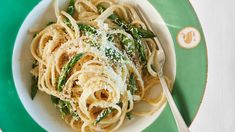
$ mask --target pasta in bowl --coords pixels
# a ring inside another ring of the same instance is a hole
[[[60,9],[57,1],[52,2],[50,8],[55,15],[55,19],[49,20],[46,26],[30,31],[34,35],[30,45],[30,50],[33,57],[33,67],[30,71],[33,76],[32,81],[31,97],[34,98],[38,90],[42,91],[43,96],[49,95],[53,104],[59,112],[60,117],[76,131],[113,131],[122,130],[122,125],[129,120],[141,119],[141,115],[147,117],[154,114],[162,107],[166,100],[161,91],[161,88],[156,87],[159,83],[154,63],[155,59],[156,45],[152,39],[159,33],[148,30],[145,24],[136,13],[134,5],[113,0],[93,0],[89,1],[85,0],[71,0],[70,2],[58,1],[64,8]],[[175,66],[172,40],[168,38],[170,32],[167,30],[168,35],[164,41],[170,42],[166,51],[170,51],[169,55],[168,70],[166,77],[169,87],[174,79]],[[148,110],[142,110],[140,107],[144,105],[149,105]],[[157,91],[155,95],[152,91]],[[47,98],[47,102],[51,101]]]

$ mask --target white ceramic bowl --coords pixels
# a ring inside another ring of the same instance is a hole
[[[30,73],[32,62],[32,56],[30,52],[30,44],[34,35],[29,32],[30,29],[35,28],[42,28],[50,21],[56,21],[52,0],[42,0],[30,13],[25,20],[20,29],[18,33],[14,48],[13,54],[12,67],[14,80],[17,92],[22,103],[27,111],[36,122],[42,127],[48,131],[55,131],[60,132],[64,131],[68,132],[73,130],[60,118],[60,115],[51,102],[49,96],[41,92],[39,92],[34,100],[31,100],[30,95],[31,76]],[[160,15],[150,3],[146,0],[123,0],[126,2],[133,4],[137,4],[144,10],[144,14],[149,15],[146,17],[151,17],[150,21],[154,29],[154,32],[158,35],[167,55],[167,60],[165,69],[165,73],[170,79],[174,80],[176,71],[176,66],[174,46],[170,33],[166,25]],[[127,132],[130,131],[140,131],[144,129],[157,119],[159,115],[162,111],[165,105],[161,109],[150,116],[142,117],[136,117],[130,121],[126,121],[120,129],[119,131]],[[65,0],[59,0],[60,9],[65,8],[67,4]]]

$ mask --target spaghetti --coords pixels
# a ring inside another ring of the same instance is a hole
[[[155,35],[147,29],[144,23],[142,22],[132,6],[125,4],[121,4],[114,0],[71,0],[67,11],[59,11],[56,0],[55,3],[55,12],[57,19],[56,23],[51,22],[41,31],[34,37],[31,46],[31,52],[36,62],[31,72],[38,80],[37,85],[38,89],[51,96],[52,101],[60,111],[64,120],[74,129],[78,131],[115,131],[122,125],[126,117],[131,114],[142,116],[154,113],[165,102],[165,98],[162,94],[156,98],[149,98],[146,94],[153,86],[159,83],[153,64],[156,50],[156,45],[152,39]],[[155,108],[147,112],[139,112],[133,111],[135,104],[141,101],[146,102]]]

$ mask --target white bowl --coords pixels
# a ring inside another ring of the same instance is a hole
[[[41,92],[39,92],[34,100],[31,100],[30,95],[31,76],[30,72],[32,63],[32,56],[30,52],[30,45],[34,34],[29,33],[29,30],[33,28],[42,28],[50,21],[56,20],[53,7],[52,6],[52,0],[42,0],[30,13],[25,20],[22,25],[18,33],[14,48],[13,55],[12,64],[13,76],[17,92],[20,99],[24,106],[27,111],[31,116],[40,126],[48,131],[55,131],[60,132],[64,131],[68,132],[73,130],[60,118],[60,115],[51,102],[49,96]],[[158,35],[167,55],[167,60],[165,69],[165,73],[171,80],[175,80],[176,68],[175,53],[174,48],[174,44],[170,33],[166,25],[160,15],[150,3],[146,0],[123,0],[126,2],[133,4],[137,4],[144,10],[144,14],[148,15],[152,19],[148,19],[152,24],[155,33]],[[142,117],[136,117],[130,121],[126,121],[120,129],[119,131],[127,132],[130,131],[139,131],[144,129],[157,119],[163,109],[165,105],[163,105],[161,109],[150,116]],[[60,9],[65,8],[68,0],[59,0]]]

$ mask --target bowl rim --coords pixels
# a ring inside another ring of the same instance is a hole
[[[41,3],[42,5],[43,1],[40,1],[30,12],[24,20],[24,21],[21,26],[20,29],[17,34],[17,39],[16,39],[13,51],[12,60],[12,68],[13,78],[15,85],[17,88],[16,82],[18,81],[17,77],[14,73],[16,69],[13,67],[15,67],[14,65],[15,63],[13,62],[17,62],[14,60],[18,57],[15,57],[16,55],[15,51],[19,45],[17,47],[17,43],[19,43],[18,40],[19,42],[18,38],[18,34],[22,33],[21,32],[21,29],[22,27],[25,23],[29,16],[30,17],[31,15],[33,14],[31,14],[34,9],[35,11],[35,7],[36,9]],[[26,109],[29,107],[25,107],[26,104],[22,102],[22,97],[20,96],[19,95],[19,90],[20,89],[16,88],[17,92],[17,93],[19,97],[21,102],[28,113],[32,118],[35,122],[37,122],[37,124],[38,124],[43,128],[45,127],[41,126],[41,124],[36,121],[32,115],[31,115],[29,111],[31,110]],[[155,9],[160,15],[161,17],[161,14]],[[158,118],[157,116],[156,120]],[[152,124],[151,122],[150,126]],[[43,0],[45,1],[47,0]],[[165,106],[164,107],[165,109]]]

